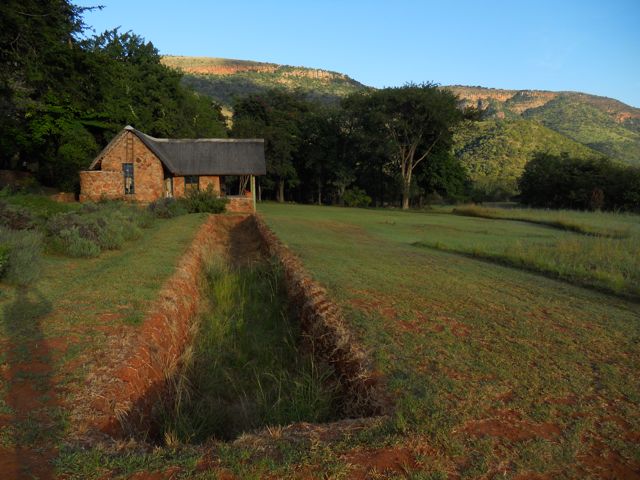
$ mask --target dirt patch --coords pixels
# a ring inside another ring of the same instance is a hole
[[[514,390],[506,390],[508,391],[499,394],[495,396],[496,401],[499,401],[504,403],[508,403],[512,401],[514,399],[515,395],[513,391]]]
[[[553,477],[549,474],[544,474],[532,472],[526,472],[518,474],[514,478],[514,480],[552,480]]]
[[[617,480],[621,479],[630,480],[640,480],[640,464],[635,461],[623,458],[620,454],[612,450],[601,442],[597,441],[593,441],[588,451],[576,457],[582,466],[581,470],[584,476],[590,475],[594,475],[598,478],[605,480]]]
[[[367,298],[354,298],[350,300],[351,305],[355,308],[364,312],[369,313],[375,312],[387,320],[395,321],[398,317],[397,310],[392,306],[376,298],[380,294],[377,292],[369,292]]]
[[[166,470],[162,471],[154,472],[139,472],[135,473],[128,478],[131,480],[173,480],[178,478],[180,473],[180,467],[171,467]]]
[[[547,403],[553,405],[575,405],[577,402],[577,396],[571,394],[561,397],[551,397],[544,400]]]
[[[259,217],[251,217],[245,222],[252,223],[260,234],[269,253],[279,261],[283,268],[287,292],[293,315],[299,319],[308,348],[316,357],[332,366],[337,375],[345,401],[344,410],[346,415],[355,417],[379,415],[389,412],[392,407],[392,403],[384,387],[384,379],[374,368],[370,359],[348,329],[342,311],[329,297],[325,289],[312,279],[296,256],[278,240],[274,234]]]
[[[344,454],[342,458],[351,468],[348,479],[363,479],[374,478],[375,474],[390,475],[407,475],[411,472],[417,470],[419,466],[413,453],[407,447],[391,447],[372,450],[360,450]]]
[[[548,440],[555,440],[561,434],[561,430],[557,425],[547,422],[535,423],[522,420],[521,415],[517,412],[510,410],[500,410],[495,412],[495,417],[466,423],[462,431],[470,435],[480,437],[488,436],[500,438],[508,440],[512,442],[517,442],[540,438]]]

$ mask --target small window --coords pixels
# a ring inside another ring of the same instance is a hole
[[[191,190],[199,190],[199,176],[195,176],[194,175],[190,176],[185,176],[185,192],[187,192]]]
[[[124,178],[124,194],[135,194],[134,176],[134,172],[133,163],[122,163]]]

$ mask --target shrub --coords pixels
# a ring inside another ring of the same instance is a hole
[[[72,228],[61,230],[54,240],[54,247],[62,253],[71,257],[94,257],[100,254],[101,250],[99,245],[83,237],[77,227],[70,227]]]
[[[182,201],[184,205],[189,213],[224,213],[228,199],[219,197],[217,192],[214,191],[212,185],[209,185],[206,190],[190,190]]]
[[[10,245],[0,244],[0,278],[2,278],[3,273],[8,264],[9,260],[9,256],[11,250],[9,246]]]
[[[15,231],[0,226],[0,258],[3,258],[1,272],[4,279],[9,282],[20,285],[27,285],[36,281],[40,273],[43,247],[42,236],[39,232],[31,230]]]
[[[125,229],[123,224],[112,218],[110,219],[105,219],[105,223],[104,228],[100,229],[97,241],[101,249],[112,250],[116,250],[121,248],[125,241]]]
[[[343,196],[344,203],[348,207],[366,207],[370,205],[372,200],[370,196],[362,189],[354,186],[350,189],[346,190]]]
[[[53,247],[63,253],[73,256],[95,256],[103,249],[107,250],[120,249],[125,241],[139,238],[141,234],[141,228],[149,226],[153,220],[149,213],[136,207],[119,202],[107,202],[103,204],[89,204],[77,213],[58,214],[49,219],[46,225],[46,230],[52,240]],[[86,242],[81,242],[78,238],[82,239]],[[92,246],[86,243],[91,242]]]
[[[640,211],[640,168],[622,165],[605,158],[595,159],[587,159],[573,158],[566,155],[557,156],[544,154],[539,154],[526,165],[522,176],[519,181],[522,202],[532,206],[552,208],[621,210]]]
[[[35,219],[29,210],[25,208],[9,204],[3,201],[0,201],[0,225],[13,230],[21,230],[30,229],[35,227]]]
[[[80,236],[97,244],[99,240],[101,230],[106,224],[105,220],[101,218],[97,218],[87,215],[83,215],[76,213],[69,213],[65,214],[57,214],[50,218],[46,225],[46,232],[53,237],[59,236],[62,231],[69,230],[77,228]]]
[[[157,218],[164,218],[166,219],[171,218],[188,213],[185,205],[173,198],[161,198],[149,204],[148,211],[151,215]]]
[[[153,224],[155,220],[154,215],[148,210],[139,210],[136,214],[131,217],[132,222],[139,228],[142,229],[150,228]]]
[[[443,197],[437,192],[435,191],[425,196],[425,203],[428,205],[442,205],[445,203]]]

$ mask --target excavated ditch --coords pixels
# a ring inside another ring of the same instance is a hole
[[[350,419],[383,415],[391,409],[391,403],[385,393],[383,378],[374,369],[368,357],[349,331],[340,308],[331,301],[326,291],[311,278],[295,255],[282,244],[258,216],[211,216],[198,233],[175,273],[164,286],[155,305],[145,319],[137,335],[121,347],[117,361],[100,367],[93,375],[89,391],[98,392],[86,409],[76,409],[83,421],[81,431],[84,438],[110,437],[115,438],[132,437],[160,443],[168,439],[167,416],[184,398],[176,389],[176,385],[192,383],[188,362],[198,338],[201,319],[217,306],[208,301],[203,274],[213,262],[223,260],[225,268],[237,271],[261,264],[269,275],[277,275],[283,287],[288,321],[295,326],[296,352],[318,365],[326,366],[327,375],[322,380],[332,392],[331,410],[326,420]],[[235,428],[213,436],[225,439],[233,438],[243,430]],[[261,422],[252,425],[252,429],[272,425],[273,419],[266,418]]]

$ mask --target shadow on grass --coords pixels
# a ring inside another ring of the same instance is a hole
[[[57,406],[53,378],[52,357],[49,345],[44,337],[41,323],[43,318],[51,312],[52,304],[36,287],[19,286],[16,290],[16,298],[3,309],[5,339],[7,339],[5,376],[6,384],[5,402],[11,413],[3,418],[1,422],[2,427],[11,433],[4,441],[4,445],[0,450],[0,468],[3,478],[27,478],[50,479],[54,478],[53,466],[51,462],[56,453],[50,437],[60,433],[62,427],[52,415],[50,409]]]

